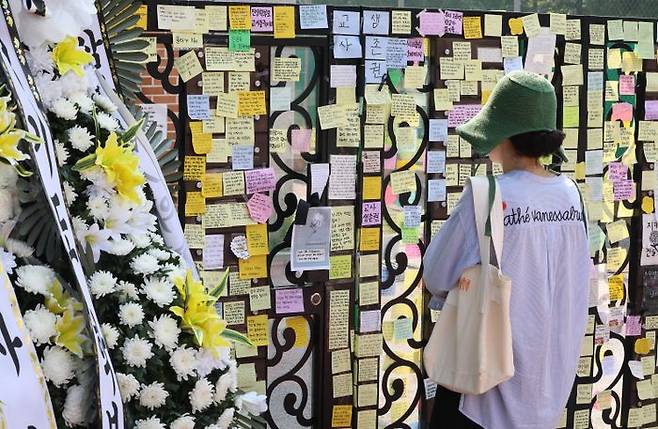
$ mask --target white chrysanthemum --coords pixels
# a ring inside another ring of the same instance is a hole
[[[160,261],[165,261],[171,258],[171,254],[167,251],[162,249],[156,248],[150,249],[147,253],[153,256]]]
[[[76,365],[73,354],[58,346],[52,346],[45,349],[43,353],[43,357],[41,363],[45,378],[58,387],[65,385],[70,380],[74,377],[74,373]]]
[[[177,278],[185,278],[187,271],[187,269],[171,263],[169,263],[162,266],[162,270],[166,272],[168,280],[173,282]]]
[[[122,304],[119,309],[119,318],[121,323],[129,327],[133,327],[141,324],[144,318],[144,312],[142,307],[139,303],[133,302],[127,302],[129,303]]]
[[[111,116],[104,112],[99,112],[96,116],[97,122],[100,127],[108,131],[112,132],[117,130],[119,125],[117,120]]]
[[[73,187],[68,181],[64,181],[63,184],[64,195],[67,205],[67,207],[71,207],[69,206],[74,203],[78,196]]]
[[[213,403],[214,389],[212,384],[206,378],[202,378],[197,380],[194,387],[189,394],[190,403],[192,408],[192,412],[195,413],[199,411],[202,411],[207,408]]]
[[[25,51],[26,57],[30,70],[35,74],[41,72],[52,73],[54,70],[54,64],[52,56],[47,44],[36,46],[34,46]]]
[[[80,173],[83,178],[91,182],[93,186],[88,186],[84,193],[90,197],[99,196],[107,198],[111,197],[115,192],[112,184],[104,171],[101,167],[96,166],[88,169]]]
[[[107,112],[111,113],[116,111],[117,110],[117,106],[106,96],[101,94],[94,94],[93,99],[96,104],[97,105],[102,109]]]
[[[129,366],[138,367],[145,367],[147,360],[153,356],[152,350],[152,345],[148,340],[142,339],[137,335],[126,340],[122,348],[123,356],[124,360],[128,363]]]
[[[89,285],[91,293],[98,298],[110,294],[114,292],[116,288],[117,280],[112,274],[106,271],[98,271],[93,274],[89,280]]]
[[[131,301],[135,301],[139,300],[137,288],[134,284],[126,281],[120,281],[118,285],[117,290],[120,295],[120,299],[122,302]]]
[[[177,321],[168,315],[162,315],[158,318],[155,318],[148,323],[152,330],[152,335],[156,344],[163,347],[169,351],[178,346],[178,336],[181,331],[178,326]]]
[[[119,256],[124,256],[128,254],[134,250],[135,246],[131,241],[122,239],[112,241],[113,246],[109,253]]]
[[[161,422],[159,418],[153,416],[146,419],[135,420],[135,429],[166,429],[166,426]]]
[[[21,258],[26,258],[30,256],[34,253],[34,249],[30,246],[24,242],[16,239],[8,238],[5,242],[5,248],[11,253]]]
[[[236,407],[242,412],[246,411],[248,413],[257,416],[268,410],[267,409],[267,396],[259,394],[253,391],[251,391],[237,397],[235,403]]]
[[[154,257],[147,253],[134,257],[130,264],[131,268],[138,274],[142,274],[147,275],[156,272],[159,268],[158,260]]]
[[[72,147],[77,150],[82,152],[86,151],[93,146],[93,137],[86,128],[77,125],[68,130],[68,136]]]
[[[185,415],[180,417],[173,421],[170,425],[170,429],[194,429],[195,421],[194,417],[187,415]]]
[[[196,367],[197,372],[200,377],[205,377],[211,372],[216,369],[224,370],[228,366],[234,366],[237,364],[230,357],[230,348],[226,347],[216,347],[214,351],[204,348],[200,349],[197,354]]]
[[[78,106],[80,111],[86,114],[91,114],[94,107],[94,101],[83,92],[79,92],[71,96],[69,99]],[[84,151],[85,149],[79,149]]]
[[[81,426],[87,426],[91,419],[91,405],[92,401],[89,400],[91,392],[80,385],[75,385],[68,388],[64,405],[62,412],[62,417],[64,418],[65,422],[68,427]]]
[[[160,407],[164,406],[169,393],[165,389],[163,383],[159,382],[154,382],[148,385],[143,385],[139,397],[139,401],[140,405],[149,409],[149,410],[153,410]]]
[[[151,240],[155,243],[160,244],[158,245],[164,246],[164,241],[163,237],[156,233],[151,233],[150,236]],[[152,203],[151,201],[148,202]]]
[[[28,265],[17,268],[17,276],[16,285],[23,288],[28,292],[36,294],[49,295],[48,289],[55,279],[55,274],[53,270],[47,266],[35,265]]]
[[[95,196],[90,198],[87,202],[87,207],[92,217],[98,220],[104,220],[109,213],[109,208],[104,198],[100,196]]]
[[[161,308],[170,304],[175,299],[175,294],[172,283],[170,283],[167,279],[150,277],[150,278],[146,279],[142,287],[142,290],[147,297]]]
[[[219,429],[228,429],[233,420],[235,413],[235,408],[231,407],[224,410],[224,411],[219,418],[217,422],[217,425]]]
[[[116,372],[116,374],[120,392],[123,402],[127,402],[138,395],[140,388],[140,384],[133,374],[125,374]]]
[[[55,115],[62,119],[67,120],[75,120],[78,112],[77,106],[70,101],[64,98],[61,98],[55,101],[54,101],[50,109]]]
[[[221,375],[217,381],[216,384],[214,400],[217,404],[223,402],[226,398],[228,391],[236,392],[238,387],[237,384],[237,367],[231,366],[228,371]]]
[[[151,245],[151,238],[146,234],[130,234],[129,239],[134,243],[137,248],[143,248],[147,247]]]
[[[43,102],[46,107],[52,106],[54,102],[62,98],[62,94],[61,85],[55,84],[52,79],[52,75],[45,73],[38,73],[35,77],[35,81]]]
[[[78,216],[73,216],[71,220],[72,220],[72,226],[77,240],[82,243],[84,242],[84,239],[88,230],[88,226],[85,221],[85,220]]]
[[[101,326],[101,330],[103,335],[105,339],[105,343],[109,349],[113,349],[117,345],[119,336],[120,335],[118,329],[112,325],[108,323],[103,323]]]
[[[57,332],[55,326],[57,319],[56,315],[51,312],[41,304],[40,304],[33,310],[26,311],[23,317],[26,325],[29,330],[32,341],[38,345],[43,344],[48,344],[51,337],[53,337]]]
[[[93,74],[93,68],[88,66],[84,67],[85,75],[81,76],[78,76],[74,73],[67,72],[65,75],[60,77],[56,82],[61,88],[63,98],[64,97],[70,98],[82,92],[87,92],[89,85],[89,81],[85,73],[89,73]]]
[[[65,147],[63,143],[57,140],[55,140],[55,153],[57,161],[59,166],[62,167],[65,165],[69,157],[69,153],[67,148]]]
[[[169,361],[171,366],[176,373],[178,381],[186,380],[190,377],[194,377],[196,369],[195,367],[196,361],[196,351],[183,345],[171,353]]]

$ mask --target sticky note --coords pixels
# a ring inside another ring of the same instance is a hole
[[[254,346],[267,346],[269,339],[268,318],[266,314],[261,315],[251,316],[247,316],[247,335],[250,340]]]
[[[405,170],[401,171],[390,173],[390,181],[393,193],[396,195],[403,193],[415,191],[416,187],[416,176],[414,172],[410,170]]]
[[[229,51],[234,52],[244,52],[249,50],[251,46],[251,38],[249,30],[238,30],[230,29],[229,32]]]
[[[238,93],[238,116],[242,117],[249,116],[263,115],[267,114],[265,98],[265,91],[242,91]]]
[[[363,200],[377,200],[381,199],[381,176],[364,176],[363,179]]]
[[[259,255],[257,256],[252,256],[247,259],[239,259],[239,274],[241,279],[248,279],[267,278],[267,255]]]
[[[482,39],[482,29],[481,16],[469,16],[463,18],[463,33],[465,39]]]
[[[361,228],[360,234],[360,245],[359,249],[362,251],[378,251],[380,242],[380,227],[369,227],[367,228]]]
[[[230,28],[236,30],[251,30],[251,20],[250,5],[229,5],[229,20]]]
[[[251,256],[258,255],[266,255],[269,253],[268,238],[267,225],[263,224],[255,224],[253,225],[247,225],[246,228],[247,250]]]
[[[333,405],[332,416],[332,422],[331,424],[332,428],[343,428],[351,426],[352,416],[352,405],[351,404],[347,405]]]
[[[289,39],[295,38],[295,6],[274,6],[274,39],[286,38]]]
[[[189,52],[179,57],[174,59],[174,64],[179,73],[180,76],[183,81],[186,82],[197,76],[203,72],[203,68],[200,63],[195,51],[189,51]]]
[[[214,198],[221,197],[223,192],[223,188],[222,173],[207,173],[202,181],[202,193],[204,197],[209,198]]]
[[[201,192],[194,191],[186,193],[185,212],[185,216],[195,216],[203,214],[206,212],[206,202],[204,197]]]
[[[301,69],[301,58],[292,58],[276,57],[272,59],[272,81],[299,81]]]
[[[484,24],[485,28],[484,35],[490,37],[501,37],[502,33],[502,15],[494,14],[485,14],[485,20]]]

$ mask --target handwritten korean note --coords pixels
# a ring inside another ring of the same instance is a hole
[[[350,250],[354,248],[354,206],[335,206],[331,208],[331,251]]]
[[[247,336],[251,341],[254,346],[267,346],[269,342],[268,315],[263,314],[262,315],[250,316],[247,317]]]
[[[303,290],[300,288],[294,288],[278,289],[275,289],[275,310],[277,314],[283,314],[303,312],[304,311]]]
[[[446,30],[446,18],[444,12],[431,12],[425,11],[420,14],[419,19],[419,33],[425,36],[433,35],[437,35],[441,37],[445,34]]]
[[[463,30],[465,39],[480,39],[483,37],[482,32],[482,25],[480,16],[469,16],[463,18]]]
[[[323,29],[328,28],[326,8],[326,5],[299,5],[300,29]]]
[[[191,51],[179,57],[174,59],[174,64],[179,73],[180,76],[183,81],[186,82],[197,76],[203,72],[203,68],[200,63],[195,51]]]
[[[361,224],[364,226],[375,226],[381,224],[381,201],[375,201],[373,202],[364,202],[362,206],[362,220]]]
[[[333,13],[333,34],[358,35],[360,28],[360,12],[356,11],[334,10]]]
[[[295,39],[295,6],[274,6],[274,39]]]
[[[363,34],[368,34],[389,35],[389,12],[385,11],[365,10],[363,13]]]
[[[329,322],[328,345],[330,350],[334,350],[348,347],[349,343],[349,334],[348,330],[349,322],[350,290],[331,290],[329,293]],[[349,423],[345,426],[350,426]]]
[[[245,176],[247,192],[249,194],[260,192],[274,191],[276,183],[276,177],[273,169],[271,168],[266,168],[247,171],[245,172]]]
[[[239,274],[241,279],[248,279],[267,278],[267,255],[261,255],[259,256],[252,256],[245,260],[240,258],[239,263]]]
[[[251,32],[273,32],[273,16],[272,7],[251,6]]]
[[[205,244],[203,248],[202,262],[204,269],[218,269],[223,267],[224,263],[224,234],[211,234],[205,236]]]
[[[411,34],[411,11],[405,10],[393,10],[391,13],[391,25],[393,34]]]
[[[329,199],[339,199],[352,200],[356,198],[356,155],[336,155],[332,154],[330,158],[331,172],[329,179]]]
[[[247,205],[249,212],[250,217],[255,221],[259,223],[266,223],[271,215],[273,211],[272,202],[270,197],[264,194],[256,193],[248,200]]]

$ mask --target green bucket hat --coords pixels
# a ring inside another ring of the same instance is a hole
[[[527,132],[556,130],[556,119],[557,103],[554,87],[547,79],[535,73],[524,71],[514,71],[501,78],[494,88],[487,102],[476,116],[456,128],[458,135],[472,145],[473,149],[479,154],[486,155],[504,139]],[[566,160],[561,148],[557,155]]]

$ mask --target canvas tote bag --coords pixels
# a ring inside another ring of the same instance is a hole
[[[430,379],[452,391],[468,394],[481,394],[512,377],[514,372],[511,329],[509,311],[511,280],[503,275],[500,269],[503,247],[503,212],[500,191],[493,176],[470,178],[475,210],[475,217],[480,250],[481,263],[468,269],[462,274],[471,281],[469,290],[461,290],[456,286],[449,293],[424,352],[424,365]],[[492,248],[498,268],[489,263]]]

